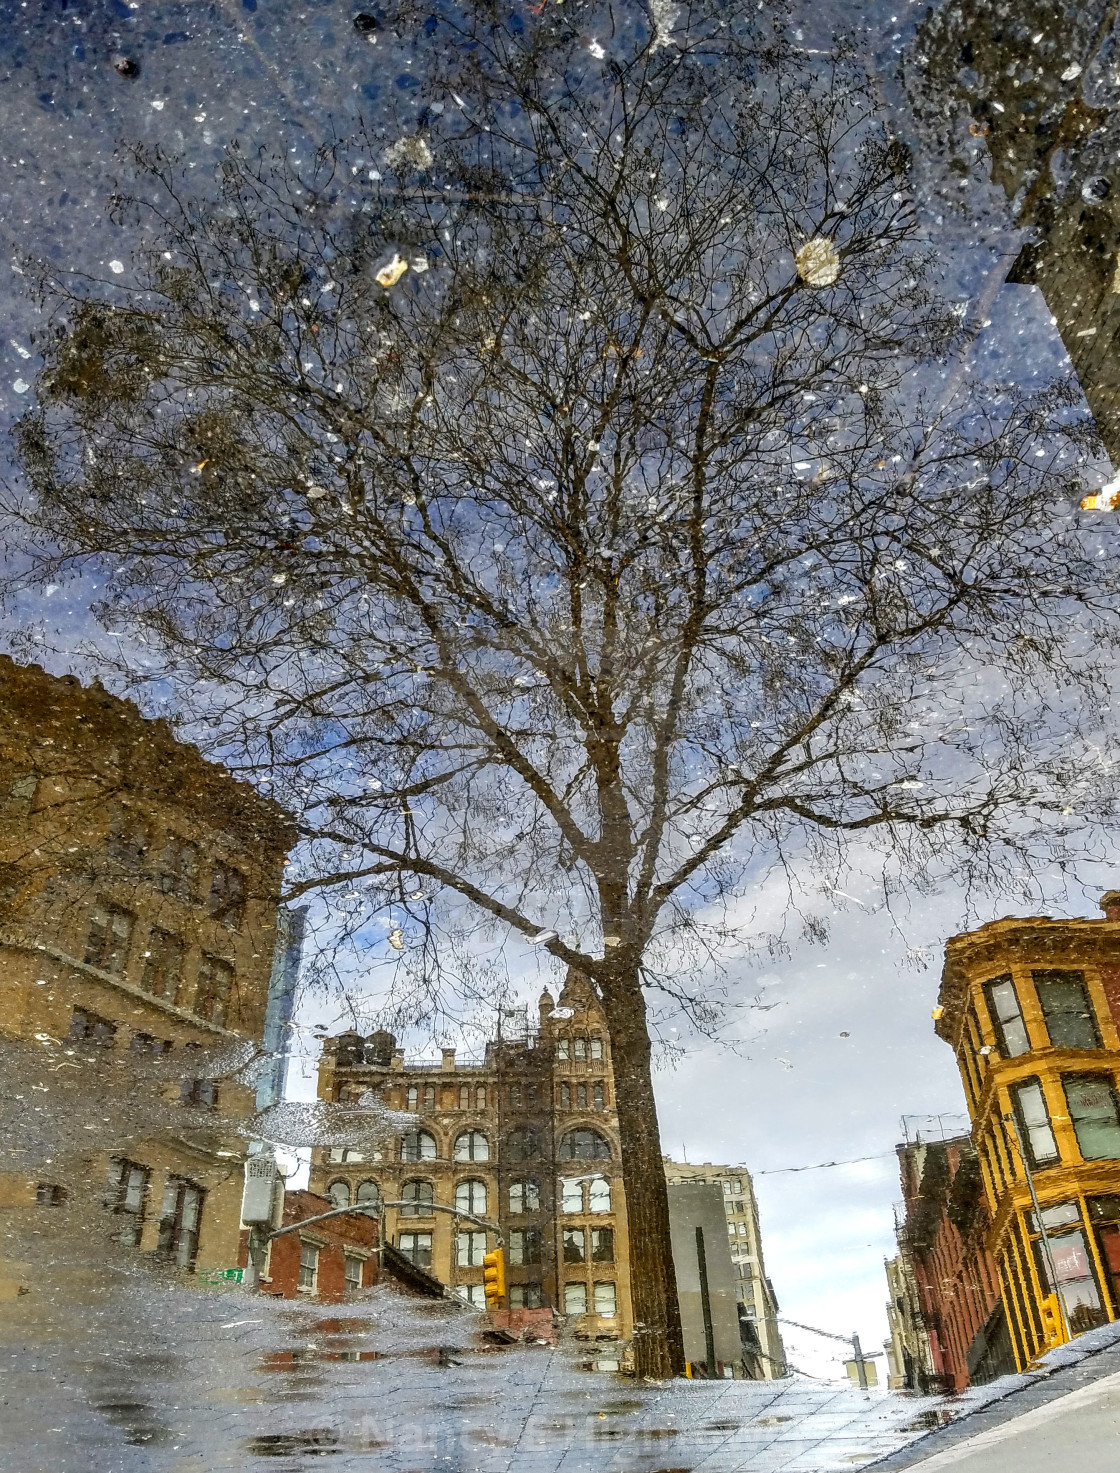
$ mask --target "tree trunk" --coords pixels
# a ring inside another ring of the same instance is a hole
[[[636,975],[611,988],[604,1001],[610,1035],[627,1217],[636,1375],[662,1380],[684,1372],[684,1348],[671,1246],[666,1183],[651,1074],[651,1052],[644,1001]]]

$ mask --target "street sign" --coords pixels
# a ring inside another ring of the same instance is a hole
[[[220,1283],[224,1282],[239,1283],[243,1281],[244,1270],[240,1268],[229,1268],[225,1269],[217,1269],[206,1271],[199,1275],[202,1281],[208,1283]]]

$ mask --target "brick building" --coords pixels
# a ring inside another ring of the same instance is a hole
[[[237,1123],[254,1109],[254,1087],[240,1075],[270,1023],[274,1034],[284,1021],[269,1004],[274,975],[291,982],[290,929],[278,950],[278,898],[284,857],[296,834],[284,811],[174,737],[166,722],[146,720],[134,705],[93,686],[0,658],[0,1050],[12,1092],[36,1106],[22,1118],[0,1174],[0,1208],[10,1243],[73,1239],[84,1255],[99,1232],[120,1248],[153,1252],[180,1269],[230,1267],[237,1261],[245,1141]],[[0,1268],[3,1293],[25,1292],[37,1275],[16,1256]]]
[[[1012,918],[991,923],[949,940],[935,1023],[937,1032],[957,1052],[987,1216],[986,1246],[998,1270],[1001,1299],[1016,1363],[1022,1370],[1052,1343],[1060,1307],[1073,1335],[1120,1316],[1120,891],[1102,897],[1103,919]],[[1032,1183],[1040,1206],[1040,1221],[1031,1198]]]
[[[996,1265],[986,1246],[990,1222],[985,1204],[978,1157],[969,1135],[942,1140],[910,1140],[897,1147],[904,1200],[897,1228],[900,1254],[913,1287],[914,1304],[909,1312],[920,1323],[922,1344],[913,1335],[902,1356],[902,1384],[912,1389],[960,1391],[970,1384],[981,1384],[1015,1369]],[[906,1304],[894,1305],[900,1334],[907,1315]],[[892,1300],[905,1293],[900,1287]]]
[[[261,1281],[262,1292],[286,1299],[302,1298],[339,1299],[375,1284],[378,1279],[378,1223],[376,1217],[356,1213],[310,1224],[307,1228],[277,1237],[268,1244]],[[286,1227],[332,1210],[332,1201],[309,1191],[286,1191],[280,1226]],[[243,1269],[248,1264],[248,1236],[242,1233],[239,1264]]]
[[[432,1207],[452,1208],[499,1225],[506,1243],[509,1309],[554,1308],[585,1338],[629,1341],[632,1326],[626,1222],[610,1043],[601,1006],[586,980],[570,972],[557,1004],[546,990],[539,1000],[537,1025],[489,1042],[481,1062],[465,1063],[447,1048],[440,1062],[407,1061],[390,1034],[345,1034],[325,1042],[319,1077],[320,1099],[354,1101],[367,1094],[415,1119],[388,1148],[324,1147],[313,1150],[310,1187],[341,1205],[354,1201],[405,1202],[385,1209],[386,1240],[470,1303],[484,1307],[482,1255],[497,1243],[492,1231]]]

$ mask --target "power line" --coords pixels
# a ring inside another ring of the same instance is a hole
[[[893,1150],[842,1160],[832,1160],[827,1162],[796,1166],[755,1170],[751,1172],[752,1176],[775,1174],[792,1173],[825,1169],[892,1157],[897,1153]]]

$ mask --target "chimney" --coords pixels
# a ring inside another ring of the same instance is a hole
[[[1103,895],[1099,902],[1100,907],[1108,921],[1120,922],[1120,890],[1110,890]]]
[[[455,1048],[444,1048],[441,1050],[442,1056],[442,1060],[441,1067],[443,1071],[454,1071],[455,1067],[456,1052]]]

